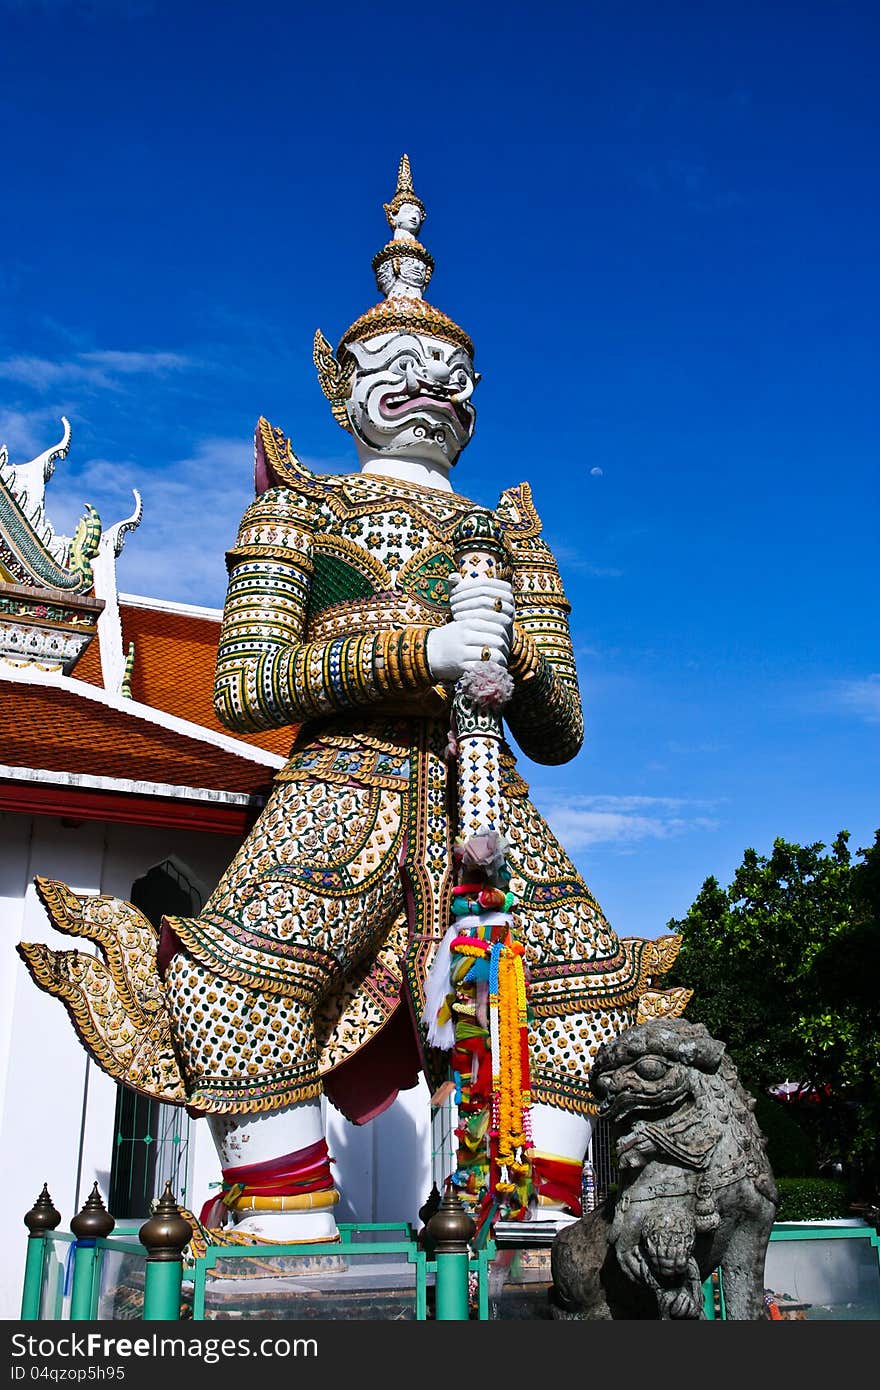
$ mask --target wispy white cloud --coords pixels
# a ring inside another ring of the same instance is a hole
[[[53,390],[62,385],[84,385],[111,390],[119,388],[119,377],[176,372],[198,365],[187,355],[163,351],[97,350],[77,353],[61,360],[29,355],[17,355],[0,360],[0,378],[39,391]]]
[[[880,722],[880,673],[873,673],[865,678],[840,682],[836,691],[838,702],[846,710],[850,711],[868,722]]]
[[[124,591],[210,606],[221,606],[226,588],[225,551],[234,543],[241,514],[253,498],[253,443],[247,438],[214,437],[201,440],[188,456],[163,460],[151,459],[148,467],[138,462],[97,457],[66,470],[63,491],[57,474],[47,508],[57,530],[70,535],[86,500],[97,508],[105,529],[132,511],[132,489],[136,487],[143,497],[144,513],[140,528],[129,536],[117,567],[119,587]]]
[[[96,507],[105,529],[132,512],[132,489],[136,487],[143,497],[144,515],[139,529],[129,536],[116,570],[121,591],[221,608],[226,588],[225,551],[234,544],[241,516],[253,498],[253,441],[247,437],[211,437],[202,440],[184,457],[150,460],[149,466],[133,461],[96,457],[56,474],[46,508],[58,532],[70,535],[87,501]],[[333,460],[314,460],[312,466],[321,471],[332,471]]]
[[[788,693],[788,702],[796,709],[811,715],[832,716],[839,718],[858,719],[868,723],[880,723],[880,672],[872,672],[863,677],[839,678],[811,688],[801,689]]]
[[[34,457],[61,435],[61,429],[58,414],[53,408],[46,407],[33,410],[0,409],[0,444],[5,444],[8,448],[10,464],[23,463]]]
[[[641,189],[656,195],[675,199],[700,212],[717,212],[734,208],[743,202],[742,195],[735,189],[722,187],[717,181],[713,169],[701,159],[688,156],[672,155],[657,161],[653,166],[634,171],[634,179]]]
[[[570,853],[576,853],[594,844],[614,844],[624,849],[640,841],[667,839],[696,831],[717,830],[719,821],[706,813],[712,804],[691,799],[630,795],[554,796],[542,807],[546,820],[557,837]]]
[[[604,654],[601,649],[589,644],[583,644],[577,643],[574,647],[574,654],[576,661],[583,659],[595,659],[603,657]]]
[[[81,382],[91,380],[98,384],[109,384],[104,373],[97,369],[92,371],[73,360],[62,362],[31,356],[17,356],[0,360],[0,378],[40,391],[51,389],[61,383]]]
[[[587,558],[576,548],[554,540],[552,547],[554,555],[561,570],[576,571],[598,578],[619,578],[623,576],[624,571],[616,567],[599,565]]]
[[[96,350],[81,353],[80,358],[85,363],[94,364],[120,374],[147,373],[154,371],[180,370],[194,365],[192,359],[185,355],[171,352],[156,351]]]

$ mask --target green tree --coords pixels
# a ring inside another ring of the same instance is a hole
[[[853,862],[847,831],[840,831],[830,848],[821,843],[803,846],[777,838],[768,857],[748,848],[729,888],[722,888],[715,877],[707,878],[685,918],[668,923],[681,938],[680,954],[667,980],[694,990],[686,1015],[726,1042],[745,1086],[757,1095],[786,1080],[804,1084],[824,1098],[819,1104],[798,1108],[799,1121],[811,1129],[821,1162],[842,1162],[859,1196],[875,1200],[880,1172],[880,989],[880,837]]]

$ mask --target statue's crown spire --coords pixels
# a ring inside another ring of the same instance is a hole
[[[401,158],[399,164],[396,190],[391,202],[383,205],[390,225],[395,228],[395,218],[402,206],[408,202],[421,210],[421,221],[425,221],[426,211],[423,203],[415,194],[408,154],[404,153]]]
[[[423,293],[430,281],[434,270],[434,258],[417,238],[426,215],[424,203],[414,192],[409,156],[404,152],[399,163],[396,190],[390,202],[383,205],[393,236],[373,257],[372,266],[382,300],[364,313],[349,327],[340,340],[335,354],[319,329],[315,335],[314,358],[322,389],[329,400],[338,423],[344,428],[349,429],[346,405],[353,383],[354,365],[346,345],[391,332],[414,333],[437,338],[463,348],[473,360],[474,348],[471,339],[453,320],[425,300]]]
[[[390,202],[383,205],[393,235],[391,240],[376,253],[372,262],[378,288],[387,300],[398,299],[421,300],[434,270],[434,259],[418,239],[418,234],[426,215],[424,204],[415,194],[408,154],[403,154],[399,165],[396,191]]]

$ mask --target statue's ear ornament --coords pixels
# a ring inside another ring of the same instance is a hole
[[[356,364],[351,360],[345,368],[341,365],[320,329],[317,329],[314,340],[313,358],[322,391],[330,403],[333,417],[341,427],[351,432],[351,427],[346,406],[352,391],[356,369]]]

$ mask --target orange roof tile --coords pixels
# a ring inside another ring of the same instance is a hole
[[[20,681],[0,681],[0,719],[3,729],[2,760],[5,765],[265,796],[273,780],[273,769],[233,753],[56,686],[30,685]]]
[[[72,678],[102,688],[103,684],[100,656],[99,638],[96,634],[88,644],[76,663],[71,673]]]
[[[219,637],[219,621],[195,615],[132,605],[122,602],[120,606],[125,651],[132,640],[136,646],[132,680],[132,698],[139,702],[285,757],[290,750],[295,730],[290,727],[237,735],[224,728],[215,715],[212,702],[216,654]],[[98,641],[94,639],[74,669],[73,677],[101,687],[102,681]]]

